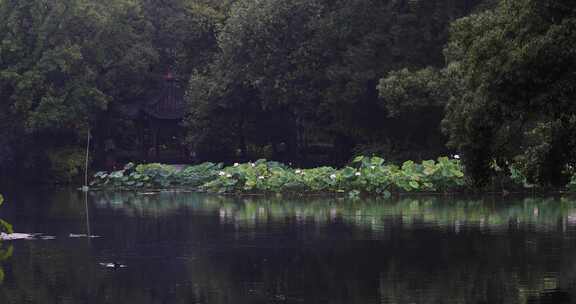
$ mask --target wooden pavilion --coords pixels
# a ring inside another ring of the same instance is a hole
[[[137,123],[139,127],[139,133],[141,148],[144,158],[149,161],[177,162],[181,161],[187,157],[185,150],[179,143],[184,133],[181,123],[187,112],[187,107],[184,98],[185,90],[180,82],[170,70],[164,76],[163,82],[159,90],[140,107]],[[162,155],[163,150],[162,147],[170,146],[171,150],[169,155]]]

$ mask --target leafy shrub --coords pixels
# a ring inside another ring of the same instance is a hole
[[[525,188],[531,188],[535,187],[535,185],[529,182],[524,170],[523,169],[518,163],[514,163],[510,165],[509,166],[510,174],[510,178],[512,182],[518,185],[522,185]]]
[[[12,225],[5,221],[1,219],[0,220],[0,233],[13,233],[13,229]],[[4,199],[2,195],[0,193],[0,206],[4,203]]]
[[[71,183],[74,179],[79,177],[82,173],[85,165],[85,152],[81,149],[74,147],[67,147],[49,151],[47,154],[51,167],[51,174],[55,183]]]
[[[0,238],[0,263],[2,262],[7,259],[12,255],[13,251],[13,247],[11,244],[9,247],[5,248],[2,244],[2,240]],[[6,233],[10,234],[13,233],[13,229],[12,225],[5,221],[1,219],[0,220],[0,233]],[[0,285],[3,281],[4,277],[5,276],[4,271],[0,264]],[[0,205],[2,205],[4,201],[4,197],[0,194]]]

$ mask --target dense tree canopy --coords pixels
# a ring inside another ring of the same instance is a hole
[[[271,144],[274,152],[279,142],[285,143],[295,160],[304,156],[310,142],[334,145],[331,161],[336,162],[349,159],[354,146],[381,152],[383,148],[392,157],[408,150],[423,152],[432,150],[436,153],[443,149],[438,124],[427,133],[434,143],[429,142],[420,130],[431,121],[426,112],[393,119],[379,100],[376,88],[379,79],[389,71],[405,67],[442,66],[442,49],[447,37],[447,26],[450,21],[470,11],[477,2],[469,1],[459,6],[447,1],[299,1],[249,0],[236,2],[218,37],[219,50],[210,68],[193,74],[189,93],[191,114],[188,120],[190,141],[196,150],[215,146],[244,149],[247,141],[257,144]],[[222,121],[233,121],[233,126]],[[265,118],[273,116],[273,122]],[[406,154],[402,157],[418,156]]]
[[[148,37],[142,37],[146,25],[138,14],[137,8],[132,2],[104,1],[96,3],[92,1],[2,1],[0,8],[2,19],[2,46],[0,55],[2,60],[2,92],[16,115],[21,115],[25,128],[30,131],[82,130],[87,128],[93,115],[105,108],[118,89],[117,85],[121,75],[130,74],[139,75],[147,66],[141,63],[154,56],[152,51],[140,42],[145,41]]]
[[[100,129],[109,129],[110,118],[115,103],[127,103],[142,101],[158,83],[158,73],[164,73],[167,66],[176,61],[182,75],[190,72],[192,66],[204,61],[213,47],[213,32],[219,13],[204,3],[193,1],[174,1],[161,5],[155,2],[123,0],[91,1],[50,1],[36,0],[23,2],[4,0],[0,2],[0,110],[2,129],[0,156],[0,168],[7,169],[17,166],[20,173],[26,166],[35,169],[52,153],[71,160],[80,158],[76,148],[80,142],[84,142],[87,131],[91,130],[101,138],[108,135]],[[30,151],[32,144],[43,148]],[[191,48],[193,44],[199,46],[199,50]]]
[[[34,141],[45,149],[74,143],[78,135],[86,132],[99,113],[104,110],[115,97],[140,89],[133,83],[124,83],[121,79],[126,75],[142,75],[146,68],[146,61],[154,59],[154,54],[144,42],[149,38],[142,36],[146,25],[134,3],[129,1],[25,1],[0,1],[0,91],[2,95],[2,114],[7,118],[2,122],[7,125],[2,129],[4,145],[13,153],[2,154],[2,161],[6,163],[15,158],[20,165],[40,155],[33,152],[20,156],[15,152],[31,145],[24,140]],[[126,84],[121,93],[118,84]]]
[[[453,83],[456,87],[448,103],[444,126],[450,137],[450,145],[464,152],[467,168],[479,182],[483,182],[489,174],[490,161],[494,159],[501,165],[514,162],[531,181],[540,183],[565,184],[561,174],[576,160],[576,127],[575,78],[574,73],[576,58],[574,51],[576,42],[576,5],[575,1],[503,0],[496,9],[461,19],[453,24],[450,41],[446,50],[449,67],[458,77]]]
[[[81,149],[89,130],[94,138],[95,166],[102,166],[108,141],[124,142],[124,150],[140,146],[145,140],[137,114],[165,84],[165,75],[175,75],[180,87],[186,87],[187,115],[183,123],[187,136],[173,139],[185,144],[190,155],[212,161],[266,158],[292,162],[305,166],[326,163],[337,165],[349,161],[354,154],[377,154],[391,161],[432,158],[449,153],[462,153],[467,171],[479,185],[485,183],[496,168],[512,167],[531,183],[561,185],[572,172],[576,153],[573,79],[575,4],[567,0],[483,0],[452,1],[448,0],[326,0],[188,0],[22,1],[0,0],[0,175],[18,171],[23,176],[65,175],[69,180],[83,163]]]

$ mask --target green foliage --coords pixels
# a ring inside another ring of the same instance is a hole
[[[23,125],[29,132],[82,132],[88,129],[91,121],[100,111],[105,110],[114,93],[108,87],[117,75],[116,62],[122,62],[123,72],[138,72],[143,66],[138,61],[149,57],[145,50],[134,40],[141,38],[134,27],[138,26],[137,8],[134,2],[126,1],[73,1],[67,0],[55,2],[33,0],[25,3],[10,1],[0,1],[0,58],[0,89],[7,94],[5,102],[12,104],[13,114],[20,115],[23,120]],[[122,19],[133,20],[132,24],[123,23]],[[125,26],[121,32],[115,27]],[[134,56],[134,52],[138,52],[138,56]]]
[[[398,156],[402,160],[419,158],[424,159],[447,153],[445,138],[442,134],[439,126],[444,116],[444,108],[448,99],[451,83],[444,70],[429,67],[424,69],[413,71],[406,69],[390,72],[380,80],[377,87],[380,99],[380,105],[386,109],[389,119],[395,119],[402,121],[403,129],[410,130],[408,134],[401,132],[405,136],[400,140],[404,140],[409,136],[417,138],[403,144],[408,146],[399,151],[393,151],[394,146],[398,150],[398,144],[393,145],[394,142],[388,142],[389,150],[385,155]],[[421,149],[415,147],[414,141],[425,137],[427,148]]]
[[[135,171],[142,174],[153,175],[169,175],[175,172],[176,170],[177,169],[172,166],[158,163],[153,163],[149,164],[142,164],[135,166]],[[124,170],[126,170],[131,171],[134,167],[132,163],[130,163],[125,166]]]
[[[489,163],[496,158],[499,162],[520,163],[517,168],[529,183],[544,186],[564,186],[569,178],[563,171],[567,164],[576,158],[576,115],[576,105],[573,101],[576,90],[575,61],[576,29],[576,1],[538,0],[502,0],[495,9],[460,19],[452,25],[451,36],[445,52],[449,63],[446,74],[451,75],[452,87],[443,126],[450,138],[450,146],[462,152],[467,173],[480,185],[486,183],[490,176]]]
[[[152,95],[156,95],[168,67],[175,67],[174,73],[186,83],[192,69],[202,67],[212,58],[216,44],[215,36],[216,26],[224,19],[228,1],[178,0],[163,2],[144,0],[67,0],[57,1],[32,0],[28,1],[0,1],[0,169],[3,173],[15,171],[29,177],[34,173],[39,178],[47,177],[44,173],[50,169],[46,161],[47,152],[73,146],[85,146],[86,133],[90,130],[94,136],[96,146],[108,138],[126,136],[128,129],[118,134],[109,134],[134,117],[127,117],[142,108]],[[67,160],[58,160],[56,180],[68,181],[74,164],[63,164]],[[95,160],[105,157],[97,154]],[[96,147],[96,152],[103,150]]]
[[[65,147],[51,150],[47,153],[51,168],[53,180],[54,183],[72,183],[74,179],[80,177],[85,166],[85,151],[74,147]]]
[[[576,54],[576,3],[568,0],[502,0],[490,10],[473,11],[480,6],[483,10],[496,1],[399,1],[351,0],[318,1],[298,0],[175,0],[161,3],[150,0],[58,0],[0,1],[0,169],[5,176],[13,168],[29,177],[41,167],[48,168],[56,182],[70,182],[78,174],[82,164],[80,151],[89,130],[95,135],[98,152],[113,128],[130,120],[122,115],[139,111],[150,97],[156,94],[168,66],[188,87],[189,112],[185,121],[188,147],[203,159],[255,159],[248,154],[305,164],[311,144],[327,146],[329,162],[341,167],[354,153],[386,155],[389,162],[431,159],[448,152],[438,124],[441,120],[450,148],[463,154],[463,168],[476,186],[494,179],[491,163],[506,164],[504,176],[527,187],[565,186],[573,175],[564,170],[576,157],[576,107],[572,97],[576,95]],[[400,167],[381,165],[375,173],[358,164],[339,170],[327,167],[315,169],[303,177],[289,170],[268,172],[272,182],[254,181],[252,175],[240,176],[236,184],[221,188],[276,192],[285,183],[291,191],[362,191],[380,193],[395,188],[421,191],[450,189],[459,186],[425,174],[441,163],[404,163]],[[97,181],[119,187],[171,187],[177,185],[199,186],[217,180],[212,165],[179,171],[158,164],[145,168],[99,175]],[[350,170],[360,170],[360,177],[349,178]],[[338,178],[325,180],[325,174]]]
[[[218,178],[202,186],[207,191],[223,193],[232,192],[240,193],[245,192],[305,192],[329,192],[334,190],[337,185],[337,181],[334,177],[337,171],[336,169],[329,167],[322,167],[311,169],[293,169],[276,162],[271,162],[264,160],[260,160],[254,163],[236,164],[233,166],[227,167],[220,171]]]
[[[171,185],[173,177],[177,170],[172,166],[155,163],[150,164],[136,166],[134,173],[130,168],[128,170],[124,169],[122,178],[127,186],[131,186],[142,187],[148,184],[161,188],[166,188]]]
[[[55,174],[50,182],[68,182],[75,174],[77,159],[72,147],[84,145],[87,132],[99,117],[116,98],[134,96],[134,84],[124,81],[139,79],[139,75],[145,75],[148,67],[145,63],[151,61],[153,57],[141,41],[146,39],[142,32],[143,21],[135,2],[128,0],[114,1],[110,0],[98,1],[74,0],[52,1],[33,0],[25,2],[0,0],[0,112],[9,118],[1,130],[3,137],[17,137],[8,143],[18,161],[2,166],[24,172],[27,167],[39,177],[44,177],[43,168]],[[47,165],[46,158],[52,163]],[[124,91],[120,93],[120,86]]]
[[[180,171],[175,173],[173,177],[173,183],[179,185],[187,187],[198,187],[214,179],[223,166],[222,164],[216,164],[208,162],[197,165],[191,166],[186,167]]]
[[[451,1],[412,1],[408,4],[394,4],[388,1],[362,0],[310,1],[306,0],[246,0],[235,2],[227,19],[218,33],[218,51],[211,65],[193,72],[188,92],[190,114],[186,121],[188,129],[188,142],[192,149],[202,151],[211,156],[217,152],[230,155],[231,151],[212,151],[217,148],[233,150],[252,144],[263,146],[283,142],[287,143],[289,151],[295,154],[307,147],[300,141],[302,131],[312,141],[322,143],[334,143],[334,154],[338,155],[333,163],[340,165],[349,158],[353,145],[374,146],[389,142],[394,154],[400,154],[408,150],[429,153],[434,157],[446,152],[438,126],[442,116],[442,106],[434,100],[423,100],[425,96],[412,103],[390,98],[388,102],[379,100],[376,88],[378,80],[392,71],[404,68],[421,69],[428,65],[437,66],[443,64],[442,48],[447,38],[447,28],[451,20],[468,12],[481,1],[472,0],[461,6]],[[399,106],[407,117],[389,117],[397,112]],[[424,111],[404,110],[415,104]],[[422,108],[432,104],[433,112]],[[386,94],[387,88],[381,88],[380,95]]]
[[[405,162],[400,169],[392,171],[392,178],[396,186],[406,191],[446,191],[453,190],[465,185],[464,176],[458,160],[451,160],[446,157],[441,157],[436,161],[431,160],[423,161],[420,165],[410,161]]]
[[[127,169],[110,173],[100,172],[94,175],[93,187],[130,189],[183,187],[217,193],[353,193],[364,193],[388,196],[393,192],[411,192],[456,191],[464,186],[464,176],[458,160],[443,157],[418,164],[411,161],[405,162],[401,167],[385,163],[384,159],[377,157],[365,157],[361,156],[354,159],[351,165],[340,169],[329,167],[322,167],[307,169],[295,169],[278,162],[262,160],[225,167],[219,164],[206,163],[188,167],[178,171],[171,166],[158,164],[138,165],[135,170]]]
[[[428,111],[432,108],[443,108],[447,100],[447,88],[446,77],[440,72],[430,67],[425,69],[412,72],[407,69],[391,72],[384,78],[380,80],[378,87],[379,95],[384,105],[392,117],[410,111],[414,111],[419,109]]]
[[[0,233],[13,233],[13,226],[9,223],[4,220],[0,219]]]
[[[13,246],[11,245],[7,248],[3,247],[2,245],[2,241],[0,238],[0,263],[9,258],[13,253]],[[2,219],[0,219],[0,233],[13,233],[13,229],[12,225]],[[0,284],[2,283],[5,275],[1,265],[0,266]],[[4,202],[4,198],[0,193],[0,204],[1,206]]]
[[[13,233],[13,229],[12,225],[5,221],[1,219],[0,220],[0,233]],[[4,198],[0,193],[0,207],[4,202]],[[0,260],[1,262],[1,258]]]
[[[400,167],[384,163],[384,159],[377,157],[357,157],[351,165],[338,170],[331,167],[322,167],[310,169],[294,169],[273,163],[262,161],[251,164],[244,164],[225,168],[220,174],[219,178],[203,186],[206,190],[218,192],[301,192],[368,193],[389,196],[392,191],[415,192],[446,191],[454,191],[464,186],[464,175],[457,160],[453,160],[443,157],[435,161],[425,161],[419,165],[409,160]]]
[[[9,258],[13,255],[14,248],[13,245],[11,245],[6,248],[3,247],[1,243],[0,244],[0,263],[1,263]],[[2,268],[0,264],[0,284],[3,282],[5,275],[3,268]]]
[[[205,163],[198,165],[186,167],[180,170],[176,169],[174,166],[155,163],[135,166],[131,162],[122,170],[106,173],[108,172],[96,172],[90,185],[96,188],[119,189],[164,189],[174,187],[196,187],[214,178],[217,174],[218,170],[222,168],[222,164]]]
[[[294,172],[282,164],[275,162],[271,162],[264,160],[259,160],[253,163],[236,164],[222,169],[215,179],[201,186],[201,189],[208,191],[221,193],[238,192],[276,192],[296,190],[301,186],[299,179]]]

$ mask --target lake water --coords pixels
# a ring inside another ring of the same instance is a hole
[[[397,199],[349,200],[332,198],[300,199],[275,197],[269,198],[239,198],[180,193],[143,194],[133,193],[91,193],[85,198],[83,193],[65,190],[51,191],[10,192],[0,215],[14,225],[17,232],[42,233],[37,239],[3,242],[4,251],[11,250],[11,256],[1,263],[4,275],[0,288],[0,303],[208,303],[347,303],[574,303],[576,296],[576,198],[501,198],[404,197]],[[99,236],[90,238],[81,235]]]

